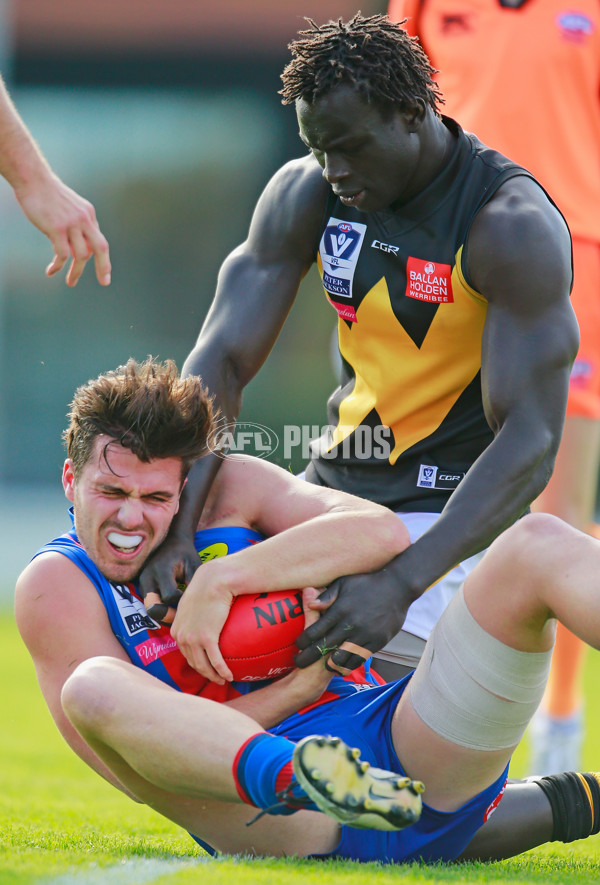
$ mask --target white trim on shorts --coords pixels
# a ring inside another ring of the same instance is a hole
[[[380,653],[381,659],[402,664],[401,658],[406,656],[408,652],[402,633],[407,633],[426,641],[435,625],[450,601],[461,586],[467,576],[484,555],[485,550],[460,563],[443,577],[410,606],[401,633],[390,641]],[[413,543],[439,519],[440,513],[428,513],[412,512],[396,514],[404,522],[409,532],[411,544]]]

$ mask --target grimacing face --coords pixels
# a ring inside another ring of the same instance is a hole
[[[119,583],[133,580],[137,576],[150,553],[162,542],[178,509],[182,483],[182,464],[180,458],[164,458],[143,462],[129,450],[110,437],[101,435],[96,441],[91,457],[76,478],[71,459],[66,459],[63,471],[63,485],[66,496],[74,505],[75,526],[79,540],[90,557],[109,580]]]
[[[354,87],[347,85],[339,85],[312,104],[300,98],[296,103],[300,137],[323,169],[323,175],[343,204],[366,212],[383,210],[397,201],[405,202],[418,191],[414,186],[416,172],[421,156],[418,118],[398,110],[384,116],[376,106],[365,101]]]

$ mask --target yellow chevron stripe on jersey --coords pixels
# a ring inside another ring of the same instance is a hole
[[[507,180],[530,173],[462,131],[455,122],[443,116],[443,123],[455,137],[455,149],[448,163],[428,186],[406,203],[368,214],[346,206],[331,192],[323,215],[317,258],[331,265],[324,278],[324,286],[338,315],[339,346],[342,359],[338,385],[327,400],[327,428],[336,428],[332,441],[329,430],[312,451],[306,474],[308,481],[351,492],[400,511],[440,512],[473,463],[493,440],[493,432],[487,421],[481,387],[481,341],[487,310],[486,300],[474,289],[466,268],[459,269],[474,219]],[[338,234],[356,230],[355,242],[339,275],[336,270]],[[447,295],[421,285],[431,264]]]
[[[393,465],[402,453],[434,432],[441,424],[466,387],[473,381],[481,367],[481,338],[486,315],[486,303],[464,283],[457,271],[462,251],[462,245],[456,256],[451,278],[454,302],[439,305],[421,347],[417,346],[401,325],[392,309],[386,279],[382,278],[369,290],[356,311],[357,322],[350,325],[338,319],[339,350],[355,374],[354,389],[340,402],[338,424],[334,432],[331,448],[355,431],[372,410],[376,411],[382,424],[392,428],[395,444],[388,461]]]

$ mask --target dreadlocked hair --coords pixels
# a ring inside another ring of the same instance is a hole
[[[301,98],[311,104],[338,85],[346,83],[356,88],[365,100],[386,108],[394,105],[403,109],[419,98],[439,116],[439,106],[444,100],[432,76],[437,72],[431,65],[417,38],[412,37],[384,13],[365,17],[359,12],[349,21],[344,23],[341,19],[319,26],[311,18],[305,18],[311,29],[299,32],[300,39],[288,44],[293,56],[281,75],[283,88],[280,92],[283,104],[290,104]]]
[[[182,459],[182,477],[186,474],[194,461],[206,452],[208,437],[213,427],[213,410],[212,401],[199,377],[180,378],[175,364],[171,359],[161,363],[149,357],[141,363],[131,359],[124,365],[82,385],[76,391],[68,413],[69,424],[63,435],[68,455],[72,459],[75,475],[79,474],[92,455],[96,439],[100,436],[111,437],[104,447],[103,457],[108,465],[108,448],[113,441],[129,449],[142,461],[147,462],[153,459],[173,457]]]

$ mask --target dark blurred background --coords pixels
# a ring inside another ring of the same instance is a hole
[[[43,272],[52,255],[49,242],[22,215],[9,186],[0,178],[0,492],[0,532],[7,557],[14,553],[10,532],[17,524],[27,540],[31,507],[42,519],[46,501],[55,501],[64,453],[59,439],[74,386],[132,357],[171,357],[181,366],[196,337],[211,300],[220,262],[245,237],[253,205],[270,175],[286,160],[302,153],[293,108],[281,106],[279,75],[289,56],[287,46],[310,15],[318,22],[385,10],[385,3],[350,0],[229,0],[228,4],[195,0],[0,0],[0,68],[20,113],[58,175],[93,203],[111,247],[113,284],[101,289],[90,266],[75,289],[66,287],[63,274],[49,281]],[[335,382],[329,352],[334,319],[313,271],[307,278],[277,346],[245,396],[243,418],[265,424],[280,434],[284,424],[324,424],[324,401]],[[300,449],[284,462],[282,448],[272,458],[296,471],[302,467]]]

